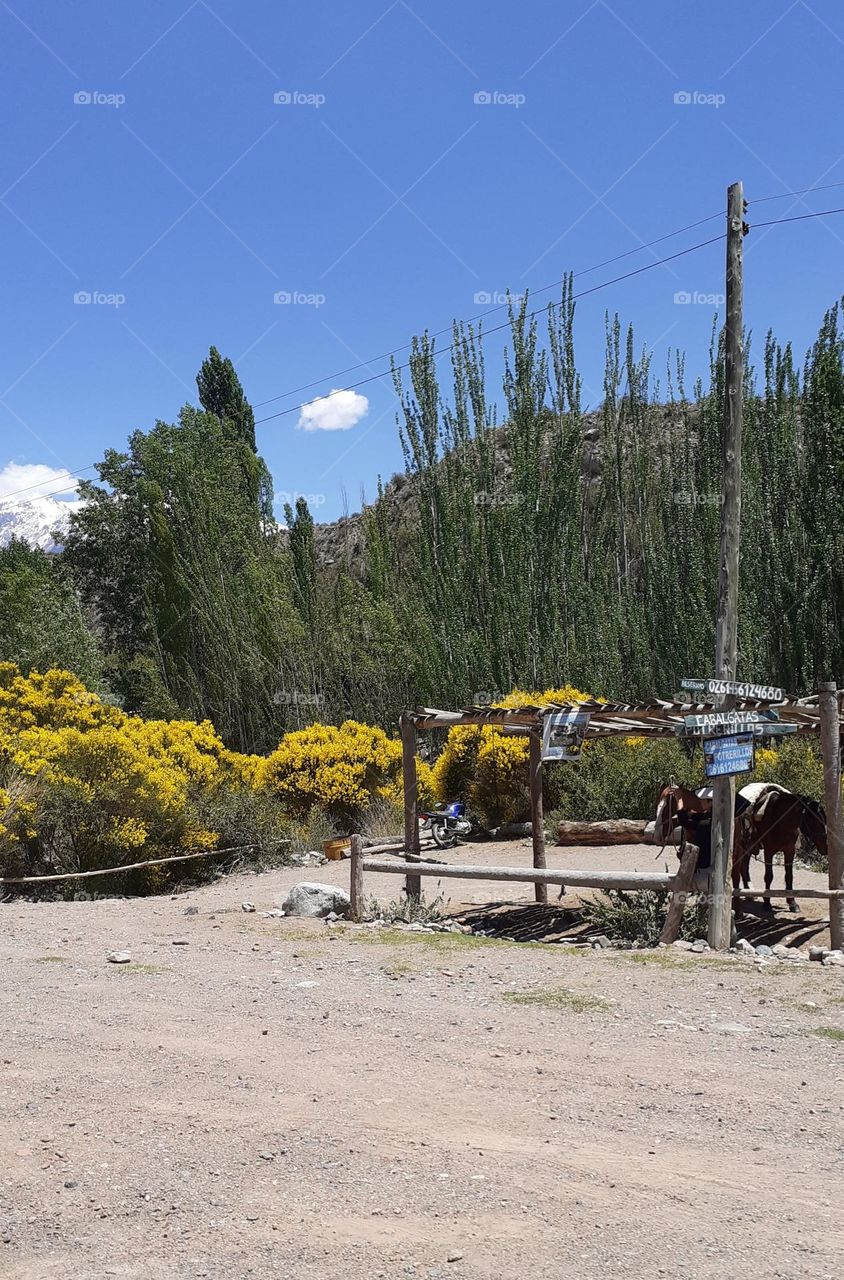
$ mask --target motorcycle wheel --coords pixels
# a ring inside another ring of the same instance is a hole
[[[456,835],[450,830],[445,822],[431,822],[431,834],[437,847],[444,849],[452,847],[456,842]]]

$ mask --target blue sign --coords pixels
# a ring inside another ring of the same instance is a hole
[[[705,740],[703,746],[706,778],[729,776],[739,773],[752,771],[755,763],[754,740],[753,732],[740,735],[719,737]]]

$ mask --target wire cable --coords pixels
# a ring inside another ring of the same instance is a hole
[[[60,480],[80,476],[86,472],[95,469],[96,465],[92,463],[87,466],[75,471],[69,471],[63,472],[49,480],[38,482],[33,484],[0,496],[0,507],[7,500],[20,494],[34,489],[43,487],[45,484],[56,483]],[[60,493],[67,491],[63,489],[60,489],[55,492]],[[46,494],[42,496],[56,496],[53,494]]]
[[[754,198],[748,201],[749,205],[765,203],[790,197],[796,197],[815,192],[844,187],[844,181],[824,185],[805,188],[800,190],[785,192],[778,194]]]
[[[256,403],[253,407],[257,409],[266,405],[343,377],[350,373],[410,348],[413,343],[406,343],[356,364]],[[591,266],[572,273],[575,279],[615,263],[725,215],[721,210],[683,227]],[[505,309],[509,304],[505,302],[491,307],[486,310],[466,319],[464,323],[474,323],[489,315]],[[563,282],[558,279],[550,283],[528,291],[534,296],[559,287]],[[429,335],[434,338],[453,331],[451,324]]]
[[[726,239],[726,232],[661,259],[574,294],[572,300],[581,298],[654,269],[676,259],[702,248]],[[350,384],[342,390],[352,390],[383,378],[393,372],[398,372],[409,367],[410,360],[401,364]],[[298,404],[256,420],[256,426],[300,411],[306,405]],[[510,327],[509,320],[479,333],[479,339],[485,339],[495,333]],[[437,359],[454,349],[454,344],[449,344],[433,355],[433,359]],[[547,305],[525,313],[527,318],[532,318],[546,310]]]
[[[629,279],[726,238],[723,233],[654,262],[572,295],[573,301]],[[575,273],[575,277],[584,275],[630,256],[723,215],[722,210],[642,245]],[[259,407],[329,381],[410,348],[413,343],[407,343],[366,361],[256,404]],[[753,228],[781,225],[844,213],[843,207],[752,223]],[[836,188],[844,186],[841,182],[763,197],[748,201],[749,205]],[[256,426],[300,411],[305,405],[297,404],[286,409],[256,420]],[[0,496],[0,507],[10,499],[49,483],[41,481]],[[54,478],[53,482],[77,477],[96,468],[98,464],[93,463],[77,470],[69,470]],[[352,390],[387,376],[390,369],[350,384],[345,390]],[[468,319],[467,323],[473,323],[510,305],[504,302]],[[509,327],[509,320],[485,331],[480,337],[484,338]],[[540,293],[559,286],[561,282],[557,281],[532,292]],[[454,348],[452,344],[433,354],[436,360]],[[429,335],[434,338],[452,331],[452,325]],[[540,307],[525,314],[532,319],[547,307]],[[409,368],[410,361],[394,367],[396,372]]]
[[[844,207],[834,209],[826,210],[791,216],[753,224],[754,227],[762,227],[779,225],[838,214],[844,213]]]

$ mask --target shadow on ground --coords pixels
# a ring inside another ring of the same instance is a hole
[[[462,923],[470,925],[474,932],[524,942],[582,942],[596,933],[595,925],[584,919],[582,911],[553,904],[492,903],[488,906],[464,911],[458,917]],[[826,933],[827,920],[803,918],[781,909],[769,914],[764,913],[760,904],[750,902],[745,908],[745,913],[737,923],[737,935],[755,945],[764,944],[771,946],[780,943],[795,947],[805,947]]]

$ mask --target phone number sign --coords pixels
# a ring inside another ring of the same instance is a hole
[[[703,745],[706,778],[724,777],[753,770],[755,761],[754,742],[753,733],[719,737],[705,740]]]

